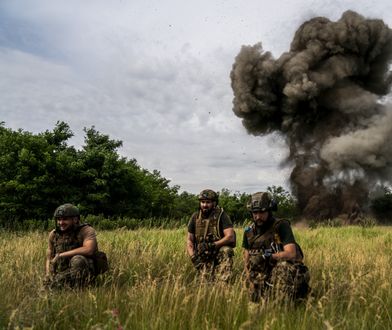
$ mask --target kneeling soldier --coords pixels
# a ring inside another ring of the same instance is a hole
[[[55,210],[54,216],[56,223],[56,229],[52,230],[49,235],[49,241],[46,262],[46,279],[45,283],[48,288],[80,287],[90,283],[94,279],[96,275],[105,272],[108,268],[106,256],[103,252],[98,251],[98,247],[97,243],[95,230],[88,224],[80,224],[80,216],[79,209],[71,204],[65,204],[60,206]]]
[[[303,255],[301,247],[296,243],[289,220],[275,219],[271,212],[277,210],[277,205],[268,192],[259,192],[252,195],[248,208],[252,212],[253,224],[245,229],[243,240],[245,272],[247,279],[251,301],[256,302],[268,294],[272,294],[278,298],[284,298],[288,297],[293,299],[306,297],[309,290],[309,273],[307,268],[303,263]]]
[[[199,210],[192,215],[188,224],[187,245],[187,251],[196,269],[205,277],[212,280],[216,278],[227,283],[230,280],[232,271],[234,253],[233,249],[236,243],[236,238],[232,223],[228,215],[218,205],[218,194],[209,188],[201,192],[198,197],[199,201]]]

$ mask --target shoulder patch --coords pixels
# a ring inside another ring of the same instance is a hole
[[[252,230],[252,227],[251,226],[247,226],[245,229],[245,232],[248,232]]]

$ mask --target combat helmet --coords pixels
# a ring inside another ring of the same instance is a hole
[[[54,213],[54,218],[67,217],[80,217],[80,213],[78,208],[72,204],[68,203],[58,206]]]
[[[261,211],[259,212],[272,211],[277,211],[277,205],[276,201],[272,198],[272,195],[268,192],[257,192],[257,193],[252,194],[251,199],[247,205],[248,210],[252,212],[256,212]]]
[[[214,191],[210,189],[204,189],[199,193],[198,198],[199,202],[201,200],[209,200],[213,201],[218,202],[218,194]]]

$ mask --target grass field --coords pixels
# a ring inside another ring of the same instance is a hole
[[[295,234],[305,253],[306,261],[311,273],[312,294],[307,301],[298,306],[282,305],[272,302],[255,306],[250,305],[242,278],[241,238],[243,230],[237,229],[237,244],[234,267],[234,281],[232,285],[212,284],[200,284],[195,278],[192,266],[185,252],[185,229],[167,230],[106,231],[98,233],[100,249],[108,253],[112,271],[99,279],[100,284],[85,290],[48,293],[41,290],[43,276],[47,234],[34,232],[26,234],[0,232],[0,329],[392,329],[392,227],[374,227],[370,228],[354,227],[324,228],[294,230]]]

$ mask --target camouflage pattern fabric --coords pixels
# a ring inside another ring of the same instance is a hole
[[[310,277],[308,269],[302,262],[297,262],[279,261],[269,272],[263,273],[264,272],[251,271],[248,280],[248,285],[250,300],[254,302],[259,301],[261,297],[271,296],[276,299],[298,299],[305,298],[310,290],[309,285],[309,281]]]
[[[54,289],[60,289],[65,287],[78,288],[88,285],[92,281],[94,277],[94,263],[93,259],[85,257],[80,255],[76,255],[70,259],[68,268],[59,272],[54,273],[48,283],[46,283],[47,287]]]
[[[212,281],[217,280],[223,282],[228,283],[232,277],[233,261],[234,252],[232,248],[227,246],[222,246],[219,250],[213,259],[207,261],[201,262],[197,268],[203,280]]]
[[[284,261],[276,263],[278,264],[273,268],[271,276],[271,280],[273,287],[273,294],[277,296],[277,298],[283,298],[287,297],[292,299],[296,299],[305,298],[309,291],[309,283],[310,277],[308,269],[302,262],[293,262]]]

